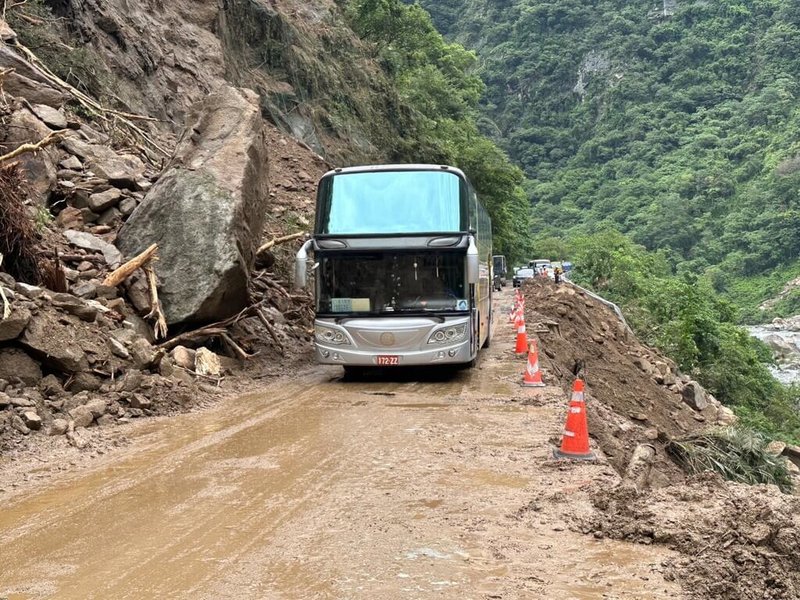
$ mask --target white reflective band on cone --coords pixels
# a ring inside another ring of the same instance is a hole
[[[564,436],[571,437],[575,437],[575,433],[570,431],[564,430],[563,433]]]
[[[582,409],[579,407],[571,407],[570,410],[570,412],[574,414],[578,414],[582,412]]]

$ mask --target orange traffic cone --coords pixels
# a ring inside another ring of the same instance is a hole
[[[518,310],[518,302],[515,300],[509,315],[509,323],[515,323],[516,317]]]
[[[528,349],[528,345],[525,324],[524,316],[522,313],[518,313],[518,317],[516,321],[517,329],[515,352],[516,356],[526,356]]]
[[[536,341],[532,340],[529,346],[528,355],[528,361],[524,372],[522,386],[529,387],[544,387],[545,385],[542,380],[541,372],[539,368],[538,349]]]
[[[572,395],[569,406],[565,427],[563,433],[561,448],[554,451],[554,457],[582,460],[595,460],[595,454],[590,451],[588,433],[588,427],[584,394],[584,382],[580,379],[575,379]]]

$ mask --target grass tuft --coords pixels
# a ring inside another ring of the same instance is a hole
[[[688,473],[695,474],[713,470],[727,480],[751,485],[762,484],[775,484],[782,492],[789,493],[793,490],[793,483],[784,457],[775,455],[767,451],[768,439],[753,430],[740,427],[729,427],[692,435],[669,443],[666,450]]]

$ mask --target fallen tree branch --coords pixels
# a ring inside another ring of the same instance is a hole
[[[196,341],[200,339],[206,339],[214,336],[218,336],[223,333],[227,333],[227,327],[236,322],[251,315],[254,310],[254,306],[248,306],[235,315],[226,319],[179,335],[159,345],[159,347],[168,351],[186,341]]]
[[[239,359],[244,361],[252,357],[246,352],[225,332],[219,336],[225,346],[231,350]]]
[[[170,350],[176,346],[181,345],[185,342],[192,342],[207,339],[211,337],[218,336],[228,331],[224,327],[216,326],[209,326],[181,334],[157,346],[166,350]]]
[[[152,261],[157,260],[156,254],[158,249],[158,244],[153,244],[145,250],[116,269],[105,278],[103,282],[104,286],[116,287],[125,280],[138,269]]]
[[[63,130],[54,131],[50,133],[44,138],[38,142],[34,143],[24,143],[14,150],[4,155],[0,156],[0,162],[14,158],[24,153],[36,152],[61,140],[69,131],[68,129],[61,129]]]
[[[10,304],[4,292],[4,288],[0,284],[0,298],[2,298],[3,304],[2,320],[6,320],[10,315],[10,310],[9,306]],[[0,267],[2,264],[4,256],[0,253]]]
[[[257,251],[256,250],[256,255],[269,249],[276,245],[289,241],[300,238],[306,235],[306,232],[300,232],[298,233],[292,234],[275,238],[259,247]]]
[[[107,115],[111,115],[123,122],[125,126],[137,134],[149,145],[165,156],[170,156],[169,152],[153,140],[140,128],[130,120],[137,120],[158,122],[155,118],[110,109],[103,106],[98,102],[66,82],[53,73],[31,50],[21,44],[17,43],[14,47],[24,54],[27,60],[40,76],[68,93],[91,113],[106,122],[111,122]]]
[[[272,325],[268,320],[259,306],[256,309],[256,315],[267,330],[273,339],[280,349],[282,355],[283,354],[286,353],[282,344],[279,340],[275,331]]]
[[[157,292],[157,278],[153,267],[150,263],[143,267],[147,279],[150,295],[151,311],[146,315],[146,319],[154,319],[154,335],[156,339],[164,339],[167,335],[167,324]]]

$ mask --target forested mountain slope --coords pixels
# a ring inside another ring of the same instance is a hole
[[[478,52],[486,88],[482,129],[504,147],[530,178],[528,192],[534,207],[534,228],[539,236],[570,230],[595,231],[610,223],[650,249],[665,249],[678,269],[708,274],[715,288],[752,307],[797,272],[796,260],[800,251],[800,120],[798,109],[800,66],[800,3],[787,0],[421,0],[442,32]],[[791,298],[783,301],[783,310],[792,310]]]

